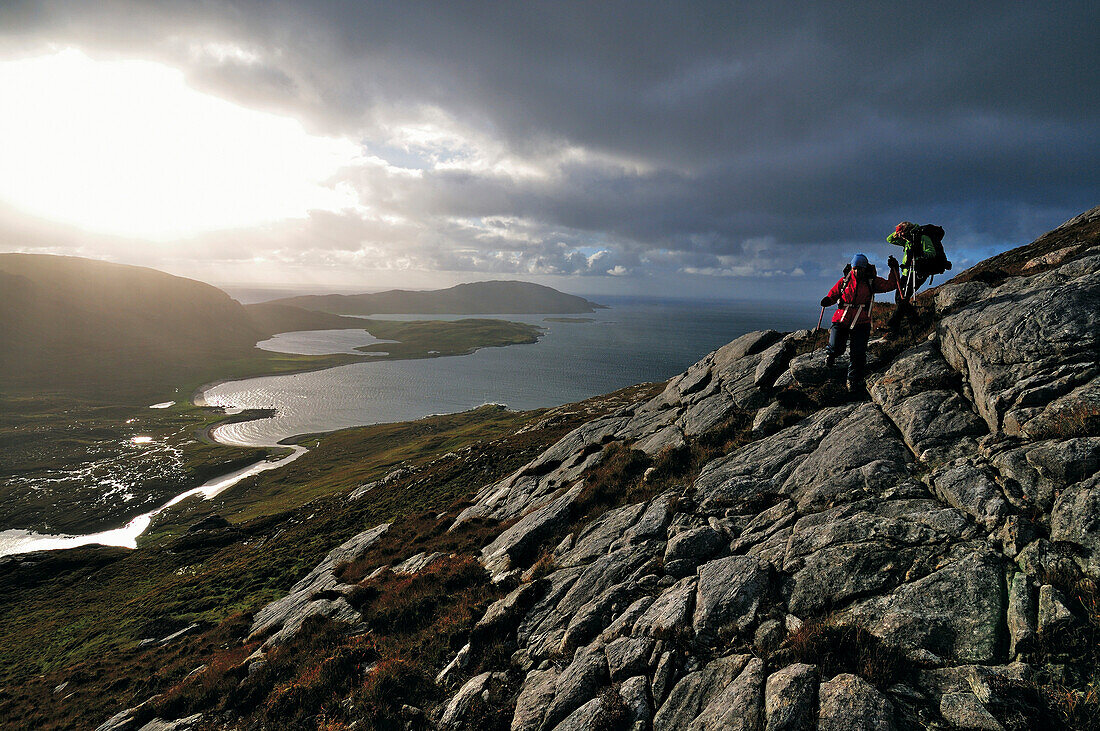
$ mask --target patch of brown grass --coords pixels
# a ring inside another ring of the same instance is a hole
[[[357,688],[351,696],[351,706],[367,729],[406,728],[401,713],[402,706],[422,703],[424,698],[433,696],[435,689],[431,676],[424,672],[422,665],[400,656],[383,659],[369,670],[361,686]]]
[[[777,663],[800,662],[818,665],[823,679],[841,673],[851,673],[861,676],[877,687],[884,690],[905,677],[911,665],[896,648],[891,647],[859,625],[841,622],[828,617],[807,620],[802,627],[789,635],[786,646],[779,651],[782,660]]]
[[[601,461],[585,475],[584,488],[574,506],[574,514],[578,517],[577,524],[583,524],[612,508],[649,499],[655,494],[654,486],[641,478],[651,463],[650,457],[643,452],[628,447],[619,442],[614,442],[604,447]]]
[[[310,649],[314,651],[306,658],[295,657],[293,663],[287,663],[280,657],[273,657],[269,664],[282,661],[296,668],[292,676],[273,687],[260,708],[262,716],[272,723],[278,724],[309,719],[321,714],[327,717],[340,715],[338,704],[342,697],[362,681],[366,669],[378,656],[378,650],[372,638],[360,635],[351,637],[337,636],[328,648],[316,642]],[[298,653],[289,652],[283,654],[294,655]]]
[[[353,562],[337,566],[336,574],[344,583],[357,583],[378,567],[404,559],[421,552],[462,553],[472,554],[498,536],[511,523],[481,518],[475,518],[464,523],[452,532],[447,531],[454,520],[452,515],[439,520],[434,511],[426,511],[395,522],[378,543]]]
[[[557,568],[556,562],[551,551],[545,547],[529,570],[529,581],[536,581],[554,572]]]
[[[359,607],[368,626],[375,632],[388,636],[412,633],[432,623],[438,624],[437,631],[446,631],[457,622],[464,626],[470,623],[458,615],[471,615],[475,607],[485,603],[485,597],[495,594],[484,569],[473,556],[442,557],[418,574],[398,575],[388,571],[367,583],[365,599]]]
[[[325,723],[336,729],[343,723],[358,720],[368,728],[414,727],[423,720],[403,716],[403,705],[420,707],[437,700],[439,692],[432,679],[437,669],[467,641],[472,627],[502,590],[492,585],[480,564],[472,556],[444,557],[416,575],[396,575],[389,571],[363,585],[349,600],[359,607],[368,631],[316,617],[306,621],[297,635],[267,653],[264,664],[250,675],[243,662],[255,644],[234,648],[215,657],[203,672],[175,686],[151,710],[150,717],[176,718],[203,710],[276,727]]]

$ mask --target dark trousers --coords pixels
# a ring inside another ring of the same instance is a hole
[[[862,323],[849,327],[835,322],[831,327],[828,344],[826,350],[830,362],[834,361],[839,355],[843,354],[846,345],[850,342],[850,362],[847,375],[848,382],[857,383],[862,383],[866,364],[866,353],[871,327],[870,323]]]
[[[926,280],[928,276],[918,274],[914,271],[904,278],[902,286],[902,297],[895,293],[896,308],[886,325],[893,330],[897,329],[905,319],[918,319],[918,313],[910,301],[917,290]]]

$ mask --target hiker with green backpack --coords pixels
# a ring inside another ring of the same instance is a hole
[[[944,228],[931,224],[920,226],[908,221],[903,221],[897,225],[894,232],[887,237],[887,243],[903,247],[903,258],[900,272],[897,276],[900,283],[895,296],[896,310],[888,322],[889,331],[896,333],[903,319],[917,319],[917,311],[910,302],[916,291],[927,279],[951,269],[951,262],[947,260],[942,243]],[[896,261],[890,256],[892,272],[897,270]]]
[[[826,368],[832,368],[838,356],[844,352],[846,346],[850,346],[850,361],[847,376],[847,387],[850,392],[862,391],[867,345],[871,329],[875,294],[893,291],[899,286],[896,267],[892,267],[889,280],[879,277],[875,268],[864,254],[856,254],[844,271],[844,275],[821,301],[822,309],[838,302],[839,306],[833,316],[827,348]]]

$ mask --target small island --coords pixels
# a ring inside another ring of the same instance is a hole
[[[481,348],[536,343],[543,330],[535,325],[504,320],[471,318],[454,321],[421,320],[407,321],[366,319],[362,321],[367,331],[379,339],[394,341],[361,346],[355,349],[370,354],[377,354],[374,359],[385,360],[394,360],[463,355],[471,353]]]

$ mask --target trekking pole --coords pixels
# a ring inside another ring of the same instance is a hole
[[[816,351],[816,341],[817,331],[820,330],[821,324],[823,317],[825,306],[822,306],[817,325],[814,331],[814,346],[811,352],[812,356]]]

